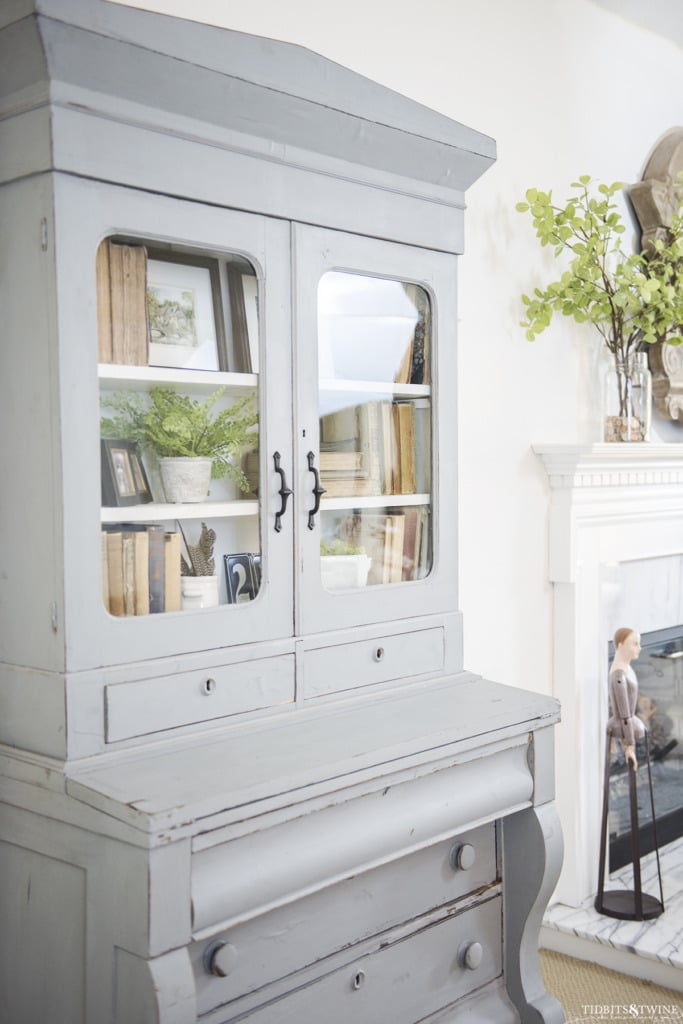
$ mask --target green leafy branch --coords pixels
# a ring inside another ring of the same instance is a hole
[[[570,185],[576,192],[561,205],[553,204],[552,193],[530,188],[526,193],[526,202],[517,203],[517,211],[531,214],[536,234],[542,246],[552,246],[556,257],[569,256],[569,265],[559,278],[543,288],[535,288],[533,296],[522,295],[527,317],[521,323],[529,340],[533,340],[549,326],[555,313],[571,317],[578,323],[590,322],[595,326],[611,352],[618,358],[626,358],[645,345],[664,340],[671,344],[682,344],[683,306],[683,202],[673,217],[667,238],[654,241],[650,252],[624,253],[620,240],[626,229],[613,197],[624,188],[621,183],[598,184],[596,196],[591,177],[584,175]]]

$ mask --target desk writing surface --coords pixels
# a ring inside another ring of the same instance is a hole
[[[445,680],[375,697],[330,703],[316,707],[292,710],[190,739],[164,741],[133,751],[114,754],[107,764],[73,766],[68,772],[67,789],[74,797],[124,820],[135,820],[146,832],[164,824],[170,826],[230,809],[249,817],[275,807],[309,800],[313,787],[341,788],[362,780],[370,768],[375,776],[430,762],[513,736],[519,736],[559,720],[557,700],[485,680],[465,672]]]

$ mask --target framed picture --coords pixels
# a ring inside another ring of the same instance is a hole
[[[139,458],[135,444],[131,441],[112,439],[101,439],[101,450],[102,505],[113,507],[128,506],[152,502],[152,496],[143,465]]]
[[[253,600],[259,590],[260,566],[260,556],[255,556],[251,553],[241,553],[237,554],[224,555],[224,560],[228,601],[235,604],[247,602]],[[259,558],[259,578],[257,578],[254,563],[254,557]]]
[[[230,319],[232,335],[233,365],[238,372],[259,373],[259,337],[258,280],[254,272],[246,272],[244,267],[235,263],[227,265],[228,296],[230,307]]]
[[[228,370],[223,321],[218,262],[211,259],[193,258],[183,255],[150,250],[147,265],[147,304],[149,331],[149,365],[200,370]]]

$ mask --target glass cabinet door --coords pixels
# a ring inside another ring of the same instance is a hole
[[[114,236],[102,240],[97,251],[98,319],[102,497],[102,537],[103,601],[111,616],[136,616],[198,610],[256,600],[261,587],[261,522],[259,499],[259,278],[255,265],[237,252],[210,254],[180,247],[166,248],[153,241]]]
[[[321,277],[318,289],[319,465],[325,503],[320,513],[320,572],[323,587],[328,591],[423,579],[429,574],[432,560],[432,426],[430,377],[431,363],[431,304],[428,292],[419,284],[330,270]]]
[[[339,615],[343,625],[424,612],[435,609],[450,545],[441,553],[435,546],[438,518],[434,466],[437,438],[435,407],[436,327],[441,316],[440,335],[453,329],[444,319],[454,281],[445,281],[452,258],[339,234],[301,228],[296,249],[301,261],[296,269],[298,327],[307,364],[299,369],[310,378],[309,362],[317,368],[311,392],[316,396],[298,433],[314,441],[300,451],[309,492],[300,529],[308,577],[315,576],[313,589],[304,581],[302,616],[305,622],[321,620],[325,615]],[[310,612],[305,597],[312,589],[315,595]],[[449,357],[439,364],[447,374]]]
[[[86,663],[105,664],[216,648],[293,636],[292,504],[283,505],[292,480],[291,431],[290,227],[289,223],[101,185],[79,195],[76,211],[68,181],[61,183],[57,209],[76,227],[58,238],[57,264],[71,271],[60,308],[62,334],[71,340],[63,347],[64,379],[79,381],[79,392],[64,415],[66,476],[81,475],[88,487],[67,487],[64,498],[69,566],[90,565],[89,573],[74,572],[68,590],[93,627],[79,632]]]

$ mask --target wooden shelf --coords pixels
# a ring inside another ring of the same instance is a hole
[[[98,367],[98,375],[101,385],[114,389],[121,389],[145,391],[154,384],[180,387],[185,391],[193,391],[197,393],[209,393],[221,387],[225,387],[231,391],[241,392],[257,389],[259,379],[257,374],[198,370],[185,370],[177,368],[100,363]]]
[[[347,510],[361,508],[367,509],[386,508],[394,508],[408,506],[429,505],[431,501],[431,494],[402,494],[397,495],[357,496],[321,499],[321,511]]]
[[[239,500],[190,503],[152,503],[132,506],[112,507],[101,507],[101,523],[136,522],[155,522],[161,520],[178,520],[246,517],[258,515],[259,503],[254,500]]]
[[[424,397],[429,397],[431,393],[431,386],[425,385],[377,381],[323,378],[319,382],[319,388],[321,392],[349,392],[353,393],[413,398]]]

